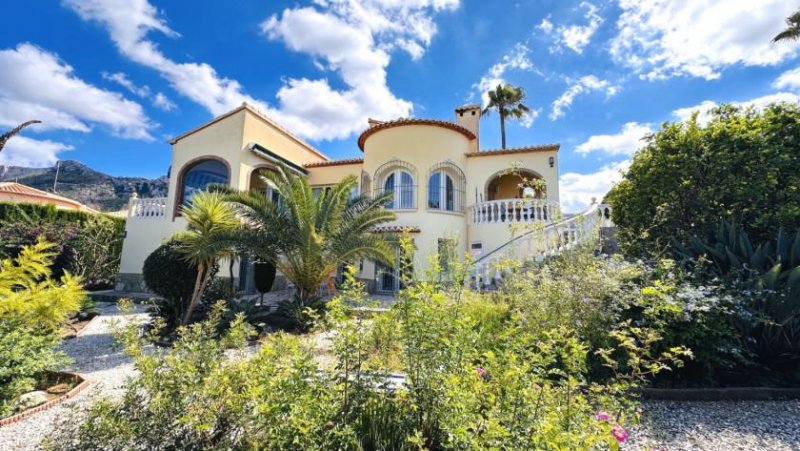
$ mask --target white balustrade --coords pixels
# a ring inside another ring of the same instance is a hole
[[[128,218],[158,218],[166,216],[166,198],[144,198],[140,199],[135,195],[131,197],[129,205]]]
[[[513,239],[504,245],[477,260],[473,264],[472,277],[473,283],[477,288],[482,289],[501,279],[503,275],[498,267],[502,262],[511,261],[523,262],[528,261],[540,262],[547,258],[576,247],[598,237],[600,227],[610,225],[610,206],[593,204],[584,212],[564,220],[548,224],[540,230],[531,231]],[[486,221],[493,221],[495,216],[490,216]]]
[[[473,224],[531,223],[538,222],[550,223],[556,221],[560,213],[558,202],[538,199],[503,199],[476,203],[470,207]]]

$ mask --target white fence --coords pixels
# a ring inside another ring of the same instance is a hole
[[[166,208],[167,198],[146,198],[140,199],[134,195],[130,200],[128,214],[128,218],[160,218],[166,216]]]
[[[525,223],[541,222],[548,223],[556,221],[560,213],[558,202],[538,199],[503,199],[477,203],[471,206],[472,224]]]

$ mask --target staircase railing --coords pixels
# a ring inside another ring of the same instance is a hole
[[[525,233],[512,239],[503,245],[473,262],[472,278],[473,286],[480,289],[495,285],[502,279],[502,272],[498,267],[501,262],[508,261],[535,261],[540,262],[547,258],[561,253],[598,237],[600,225],[606,225],[610,220],[610,208],[606,205],[592,204],[585,212]]]

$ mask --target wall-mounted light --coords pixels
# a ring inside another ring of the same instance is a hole
[[[553,156],[550,156],[549,159],[549,165],[552,169],[554,167],[555,159]]]

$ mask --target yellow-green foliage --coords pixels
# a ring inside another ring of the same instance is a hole
[[[55,254],[51,252],[53,245],[40,240],[36,245],[25,247],[15,260],[7,259],[0,261],[0,321],[13,320],[29,326],[55,329],[79,309],[81,300],[86,296],[80,284],[80,279],[67,274],[63,277],[60,284],[50,279],[50,265]]]
[[[15,404],[16,397],[35,388],[38,376],[47,371],[53,371],[66,361],[66,355],[57,351],[60,340],[60,326],[77,311],[85,293],[80,284],[80,279],[66,273],[59,284],[52,280],[50,267],[54,258],[53,245],[41,240],[35,244],[23,248],[16,260],[8,259],[0,261],[0,418],[19,408]]]

